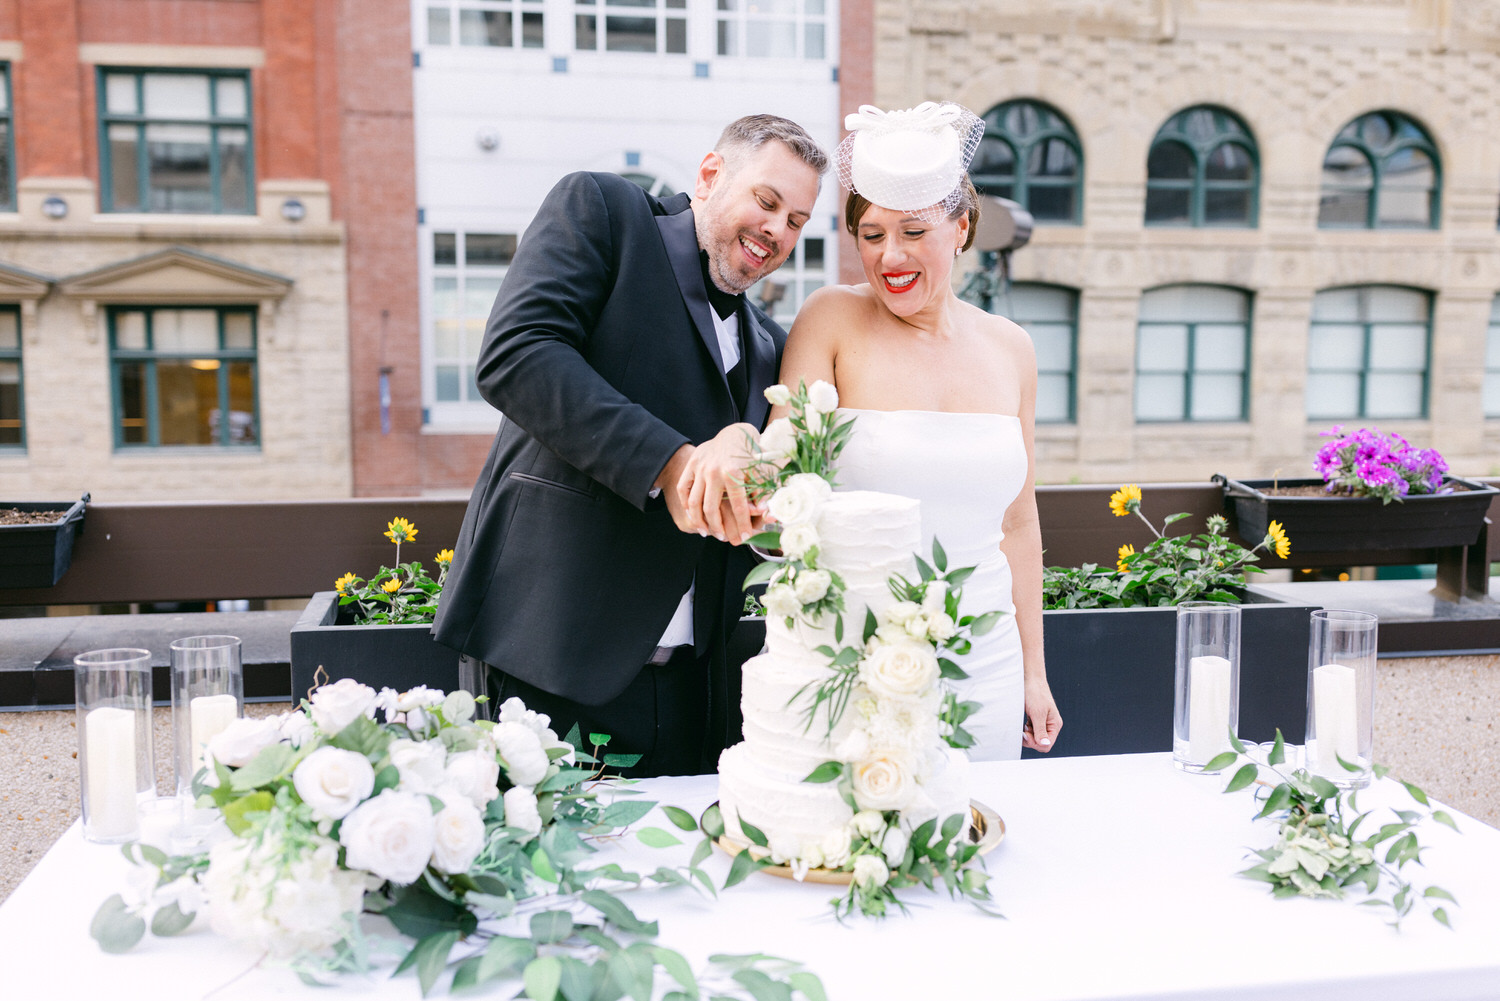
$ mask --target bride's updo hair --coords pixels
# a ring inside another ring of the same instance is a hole
[[[976,236],[980,213],[979,204],[979,193],[966,173],[959,184],[957,201],[945,218],[954,219],[967,215],[969,225],[963,250],[967,251],[972,245]],[[856,191],[850,191],[846,197],[845,210],[845,227],[851,235],[857,237],[859,224],[864,214],[873,203]]]

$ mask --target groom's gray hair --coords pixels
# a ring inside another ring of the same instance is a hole
[[[733,169],[744,156],[753,153],[769,142],[775,141],[783,144],[796,156],[821,176],[829,167],[829,155],[799,124],[778,116],[759,114],[740,118],[725,127],[714,148]]]

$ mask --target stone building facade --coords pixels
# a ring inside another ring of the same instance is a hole
[[[872,0],[868,29],[874,52],[873,101],[884,107],[906,107],[923,100],[955,99],[982,115],[1012,101],[1053,114],[1070,131],[1079,169],[1072,218],[1039,219],[1030,244],[1013,257],[1017,314],[1051,294],[1073,313],[1051,317],[1053,335],[1072,342],[1047,349],[1043,367],[1068,401],[1036,429],[1039,475],[1043,482],[1200,480],[1217,471],[1234,476],[1308,477],[1320,432],[1333,424],[1377,426],[1442,450],[1459,474],[1500,474],[1500,231],[1500,2],[1481,0],[1003,0],[975,5],[946,0]],[[1248,218],[1195,224],[1171,210],[1174,149],[1162,148],[1180,114],[1193,110],[1242,135],[1237,163],[1183,182],[1188,190],[1237,176],[1249,192]],[[1214,330],[1229,329],[1244,360],[1213,374]],[[1387,126],[1417,149],[1366,162],[1340,146],[1400,145]],[[1243,304],[1243,317],[1216,312],[1215,298]],[[1001,164],[1002,191],[1014,195],[1016,169]],[[1198,347],[1199,372],[1179,358],[1186,343]],[[1200,389],[1198,403],[1183,404],[1184,384]]]

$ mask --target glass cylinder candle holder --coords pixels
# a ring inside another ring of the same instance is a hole
[[[119,648],[86,652],[74,657],[75,693],[84,838],[94,842],[119,843],[136,839],[140,833],[139,804],[155,798],[155,776],[151,716],[152,703],[151,654],[146,649]]]
[[[1173,752],[1173,765],[1188,772],[1203,773],[1208,762],[1220,753],[1231,750],[1229,733],[1238,731],[1241,609],[1238,605],[1215,602],[1188,602],[1178,605],[1177,622]]]
[[[1361,788],[1370,782],[1373,759],[1373,717],[1378,617],[1372,613],[1348,610],[1326,609],[1312,612],[1309,646],[1305,767],[1342,788]]]
[[[172,675],[172,714],[177,795],[190,798],[193,777],[202,765],[205,748],[210,740],[241,715],[243,704],[243,680],[240,638],[224,635],[183,637],[170,643]]]

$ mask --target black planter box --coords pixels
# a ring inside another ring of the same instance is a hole
[[[0,503],[0,508],[13,508],[28,512],[57,511],[60,520],[49,524],[0,525],[0,587],[11,588],[52,587],[69,568],[75,536],[81,533],[86,506],[91,496],[87,494],[70,506],[42,502]]]
[[[1172,750],[1175,675],[1176,607],[1153,607],[1049,610],[1042,615],[1048,681],[1065,724],[1052,756],[1168,751]],[[1269,741],[1279,727],[1288,742],[1301,744],[1305,735],[1308,645],[1311,612],[1320,606],[1288,603],[1250,586],[1242,603],[1239,734],[1246,741]]]
[[[450,692],[459,687],[459,653],[431,639],[431,625],[354,625],[351,608],[339,606],[337,592],[328,591],[316,593],[290,632],[292,701],[298,702],[317,684],[351,678],[378,690],[386,686],[402,692],[420,684]],[[314,678],[320,666],[325,677]]]
[[[1252,544],[1264,537],[1270,520],[1280,521],[1297,553],[1436,548],[1473,545],[1477,540],[1490,504],[1500,490],[1482,483],[1452,476],[1444,481],[1468,488],[1451,493],[1415,495],[1385,505],[1378,499],[1331,496],[1291,497],[1269,495],[1263,491],[1276,485],[1284,487],[1323,486],[1322,479],[1237,481],[1215,476],[1224,487],[1226,506],[1235,513],[1240,537]]]

